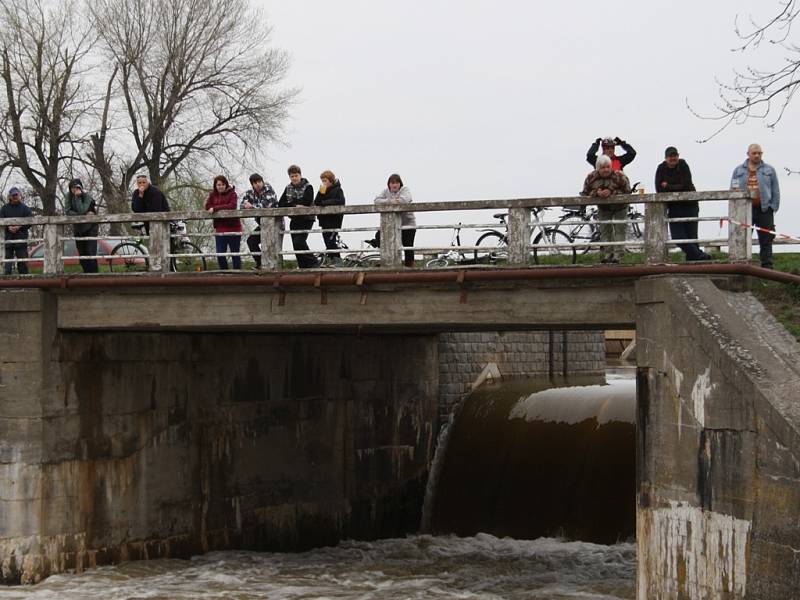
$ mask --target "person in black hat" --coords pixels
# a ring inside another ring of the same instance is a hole
[[[5,231],[4,274],[11,275],[15,263],[20,276],[29,273],[27,262],[23,260],[18,262],[14,259],[28,259],[27,245],[29,225],[7,225]],[[8,203],[3,205],[0,209],[0,218],[26,218],[32,216],[32,210],[23,202],[21,189],[12,186],[8,193]]]
[[[676,147],[670,146],[665,149],[665,159],[657,168],[655,175],[655,188],[658,193],[696,191],[689,166],[686,161],[680,158]],[[667,211],[669,219],[680,218],[697,218],[699,214],[699,203],[695,201],[669,202]],[[670,235],[673,240],[688,239],[697,239],[698,231],[698,221],[669,222]],[[684,253],[687,261],[711,260],[711,256],[700,249],[699,245],[695,242],[677,244]]]
[[[91,194],[83,190],[82,181],[76,177],[69,182],[68,190],[64,195],[65,215],[70,216],[97,215],[97,210],[96,204]],[[78,254],[82,256],[96,256],[98,243],[96,238],[99,232],[99,223],[79,223],[73,224],[73,233]],[[80,263],[84,273],[98,273],[98,264],[96,258],[81,258]],[[80,239],[82,238],[94,238],[96,239]]]
[[[278,202],[277,195],[273,188],[269,183],[264,181],[263,177],[259,173],[254,173],[248,178],[252,188],[243,195],[240,205],[240,209],[259,208],[272,208],[277,207]],[[260,224],[247,239],[247,245],[252,254],[257,268],[261,268],[260,228]],[[260,218],[256,216],[255,220],[258,225],[260,222]]]

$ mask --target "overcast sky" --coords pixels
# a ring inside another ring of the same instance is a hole
[[[795,104],[774,132],[757,121],[731,127],[706,144],[696,142],[714,132],[715,122],[697,120],[686,108],[686,98],[700,111],[712,113],[717,90],[714,78],[730,79],[732,68],[750,63],[766,66],[777,57],[735,53],[734,19],[737,14],[765,18],[775,12],[778,0],[676,0],[666,3],[620,0],[614,3],[579,0],[569,2],[485,1],[256,0],[273,28],[273,43],[291,52],[293,64],[287,84],[303,88],[286,131],[287,148],[271,147],[263,159],[263,171],[277,189],[285,185],[287,164],[299,163],[316,188],[320,171],[331,168],[341,180],[349,204],[370,203],[391,172],[399,172],[419,201],[576,195],[589,168],[584,155],[594,138],[617,135],[634,146],[639,154],[625,173],[652,191],[654,172],[667,145],[675,145],[691,167],[698,190],[728,189],[732,168],[744,160],[748,143],[761,142],[765,160],[779,171],[783,201],[776,220],[778,230],[800,237],[800,175],[786,176],[783,167],[800,168],[797,140],[799,103]]]

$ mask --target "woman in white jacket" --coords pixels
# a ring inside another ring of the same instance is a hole
[[[410,189],[404,186],[401,177],[397,174],[393,174],[388,177],[387,186],[375,197],[374,204],[409,204],[413,201]],[[409,247],[413,246],[415,237],[416,229],[406,229],[405,227],[416,227],[416,220],[413,212],[402,212],[401,226],[405,228],[401,230],[401,238],[403,247]],[[407,267],[414,267],[414,250],[405,250],[404,255],[404,265]]]

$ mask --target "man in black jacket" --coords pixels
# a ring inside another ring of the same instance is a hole
[[[170,208],[167,199],[161,190],[151,184],[148,175],[144,174],[139,174],[136,178],[136,183],[137,189],[133,191],[131,200],[132,204],[132,211],[136,213],[159,212],[169,212]],[[145,233],[149,236],[149,223],[145,220]]]
[[[29,273],[27,262],[18,262],[13,259],[28,259],[27,245],[29,225],[7,225],[5,229],[5,255],[4,274],[11,275],[14,263],[20,275]],[[9,190],[8,203],[0,207],[0,218],[26,218],[32,216],[32,211],[22,200],[22,194],[18,187],[13,187]]]
[[[657,168],[655,176],[655,188],[658,193],[696,191],[689,166],[686,161],[680,158],[676,148],[671,146],[665,149],[665,159]],[[669,202],[667,211],[669,218],[697,218],[699,214],[699,204],[696,200],[695,201]],[[682,222],[669,223],[670,234],[673,240],[686,239],[697,239],[698,231],[698,221]],[[690,242],[677,245],[685,253],[687,261],[711,260],[711,256],[701,250],[697,242]]]
[[[313,188],[306,178],[302,177],[300,166],[292,165],[287,170],[290,180],[279,200],[278,207],[312,206],[314,198]],[[315,219],[314,215],[291,216],[289,223],[290,230],[310,230],[313,226]],[[305,253],[295,255],[299,268],[311,268],[319,266],[319,262],[315,254]],[[308,252],[309,248],[307,241],[308,233],[291,233],[292,244],[295,251]]]
[[[615,171],[622,171],[626,165],[633,161],[637,153],[632,146],[618,137],[614,138],[607,137],[605,138],[597,138],[587,152],[586,160],[594,167],[596,167],[597,155],[598,149],[602,146],[602,154],[609,156],[612,161],[612,169]],[[617,144],[625,150],[625,155],[617,156],[615,151]]]

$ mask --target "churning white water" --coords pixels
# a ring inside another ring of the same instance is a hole
[[[188,560],[159,560],[135,562],[92,570],[81,574],[52,576],[40,584],[30,587],[0,588],[0,599],[63,600],[110,600],[267,599],[274,600],[317,599],[495,599],[602,600],[635,598],[635,545],[626,543],[607,546],[545,538],[525,541],[480,534],[470,538],[425,535],[371,542],[344,542],[336,547],[318,549],[304,553],[215,552]]]

